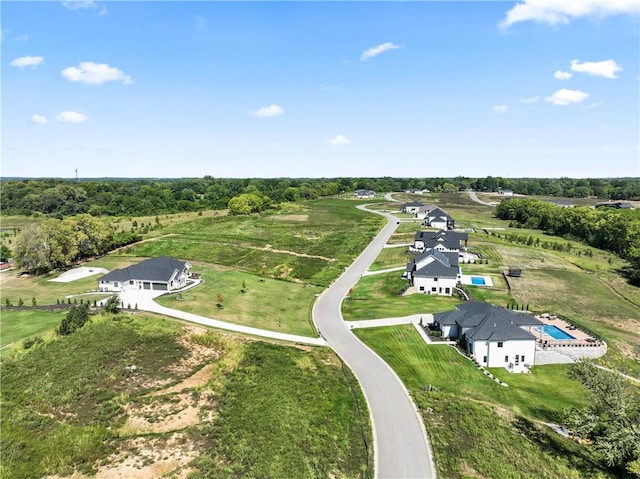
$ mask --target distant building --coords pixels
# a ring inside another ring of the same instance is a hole
[[[628,202],[616,201],[614,202],[599,202],[595,204],[595,208],[604,208],[625,209],[634,209],[633,205]]]
[[[513,196],[514,194],[515,193],[511,190],[498,188],[498,194],[504,196]]]
[[[422,195],[423,194],[423,190],[419,189],[408,189],[410,190],[406,190],[405,193],[410,194]],[[428,191],[429,190],[425,191],[428,192]]]
[[[404,204],[402,209],[403,213],[413,214],[417,214],[420,210],[421,208],[425,206],[424,204],[418,201],[415,201]]]
[[[354,196],[361,199],[364,198],[374,198],[375,196],[375,191],[367,189],[358,189],[354,191]]]

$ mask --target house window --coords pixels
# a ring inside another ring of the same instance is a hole
[[[499,341],[501,342],[498,342],[497,346],[498,348],[502,348],[503,346],[503,342]]]
[[[424,286],[420,286],[419,290],[422,291],[426,290],[425,289]]]
[[[525,357],[523,354],[521,357],[521,360],[524,364],[525,358]]]
[[[119,282],[114,282],[114,287],[119,287]]]
[[[438,278],[436,277],[434,277],[434,282],[437,282],[438,280]]]
[[[446,287],[448,288],[445,288],[445,292],[446,294],[450,294],[450,288]]]
[[[505,363],[508,363],[509,361],[509,357],[507,354],[505,357]]]
[[[487,361],[487,356],[483,356],[483,363],[485,363],[486,365]]]
[[[437,290],[437,288],[436,287],[432,287],[431,290],[432,292],[436,292]]]

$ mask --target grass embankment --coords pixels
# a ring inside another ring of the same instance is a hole
[[[355,334],[378,353],[398,374],[418,404],[433,446],[438,474],[444,479],[455,478],[488,477],[495,479],[520,477],[559,478],[573,478],[580,477],[597,478],[614,477],[596,465],[586,448],[569,440],[564,440],[538,421],[557,421],[565,407],[583,407],[587,401],[587,394],[580,384],[565,377],[567,366],[536,366],[529,375],[514,375],[495,370],[491,371],[510,385],[505,388],[486,377],[468,360],[446,345],[426,345],[411,325],[394,327],[355,330]]]
[[[279,211],[269,211],[259,215],[236,217],[199,218],[191,222],[169,227],[164,230],[166,235],[154,241],[132,246],[124,250],[131,254],[150,257],[168,255],[184,259],[228,266],[241,271],[259,275],[263,272],[271,277],[326,286],[342,272],[364,248],[381,228],[385,220],[380,216],[358,210],[351,201],[332,199],[323,199],[305,202],[285,204]]]
[[[316,297],[323,289],[319,287],[275,280],[270,278],[262,280],[255,275],[231,270],[227,268],[213,267],[196,264],[193,269],[202,273],[203,284],[179,295],[162,296],[156,300],[161,305],[207,317],[258,328],[287,333],[311,336],[318,335],[311,319],[311,308]],[[220,309],[216,306],[218,293],[224,298],[224,308]],[[242,294],[243,282],[246,287]]]
[[[117,321],[109,317],[96,317],[80,331],[4,358],[0,364],[2,379],[2,457],[0,472],[3,478],[33,478],[56,474],[69,475],[75,470],[91,474],[156,477],[196,471],[194,477],[361,477],[368,464],[363,432],[371,445],[367,406],[350,372],[343,369],[335,355],[326,348],[302,349],[236,339],[212,332],[191,334],[175,323],[150,316],[120,315]]]

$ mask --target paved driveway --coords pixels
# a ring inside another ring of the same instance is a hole
[[[313,309],[314,322],[331,347],[339,354],[352,370],[360,382],[369,406],[373,425],[376,471],[376,477],[384,479],[391,478],[435,478],[435,470],[429,445],[422,420],[403,384],[392,370],[384,361],[352,334],[349,327],[343,320],[341,313],[341,302],[348,292],[375,259],[388,239],[398,226],[395,216],[384,214],[389,221],[383,230],[335,283],[320,296]]]

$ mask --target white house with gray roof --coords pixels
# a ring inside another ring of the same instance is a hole
[[[432,294],[450,296],[453,294],[454,288],[459,282],[461,278],[461,272],[458,261],[458,252],[442,252],[435,249],[431,248],[426,250],[408,263],[403,277],[411,282],[411,285],[415,287],[419,292],[426,294]]]
[[[454,219],[448,215],[445,211],[438,207],[429,209],[425,214],[424,219],[423,225],[443,230],[453,229],[455,225]]]
[[[434,324],[442,333],[443,337],[458,340],[461,346],[467,350],[481,365],[488,367],[505,367],[512,371],[521,371],[534,365],[535,359],[536,338],[530,331],[535,327],[542,325],[540,321],[532,315],[494,306],[488,303],[468,302],[456,306],[456,310],[434,314]]]
[[[186,286],[191,266],[188,262],[182,261],[166,256],[162,256],[148,259],[134,265],[124,268],[112,271],[99,279],[98,286],[99,291],[117,292],[134,289],[172,291]]]

